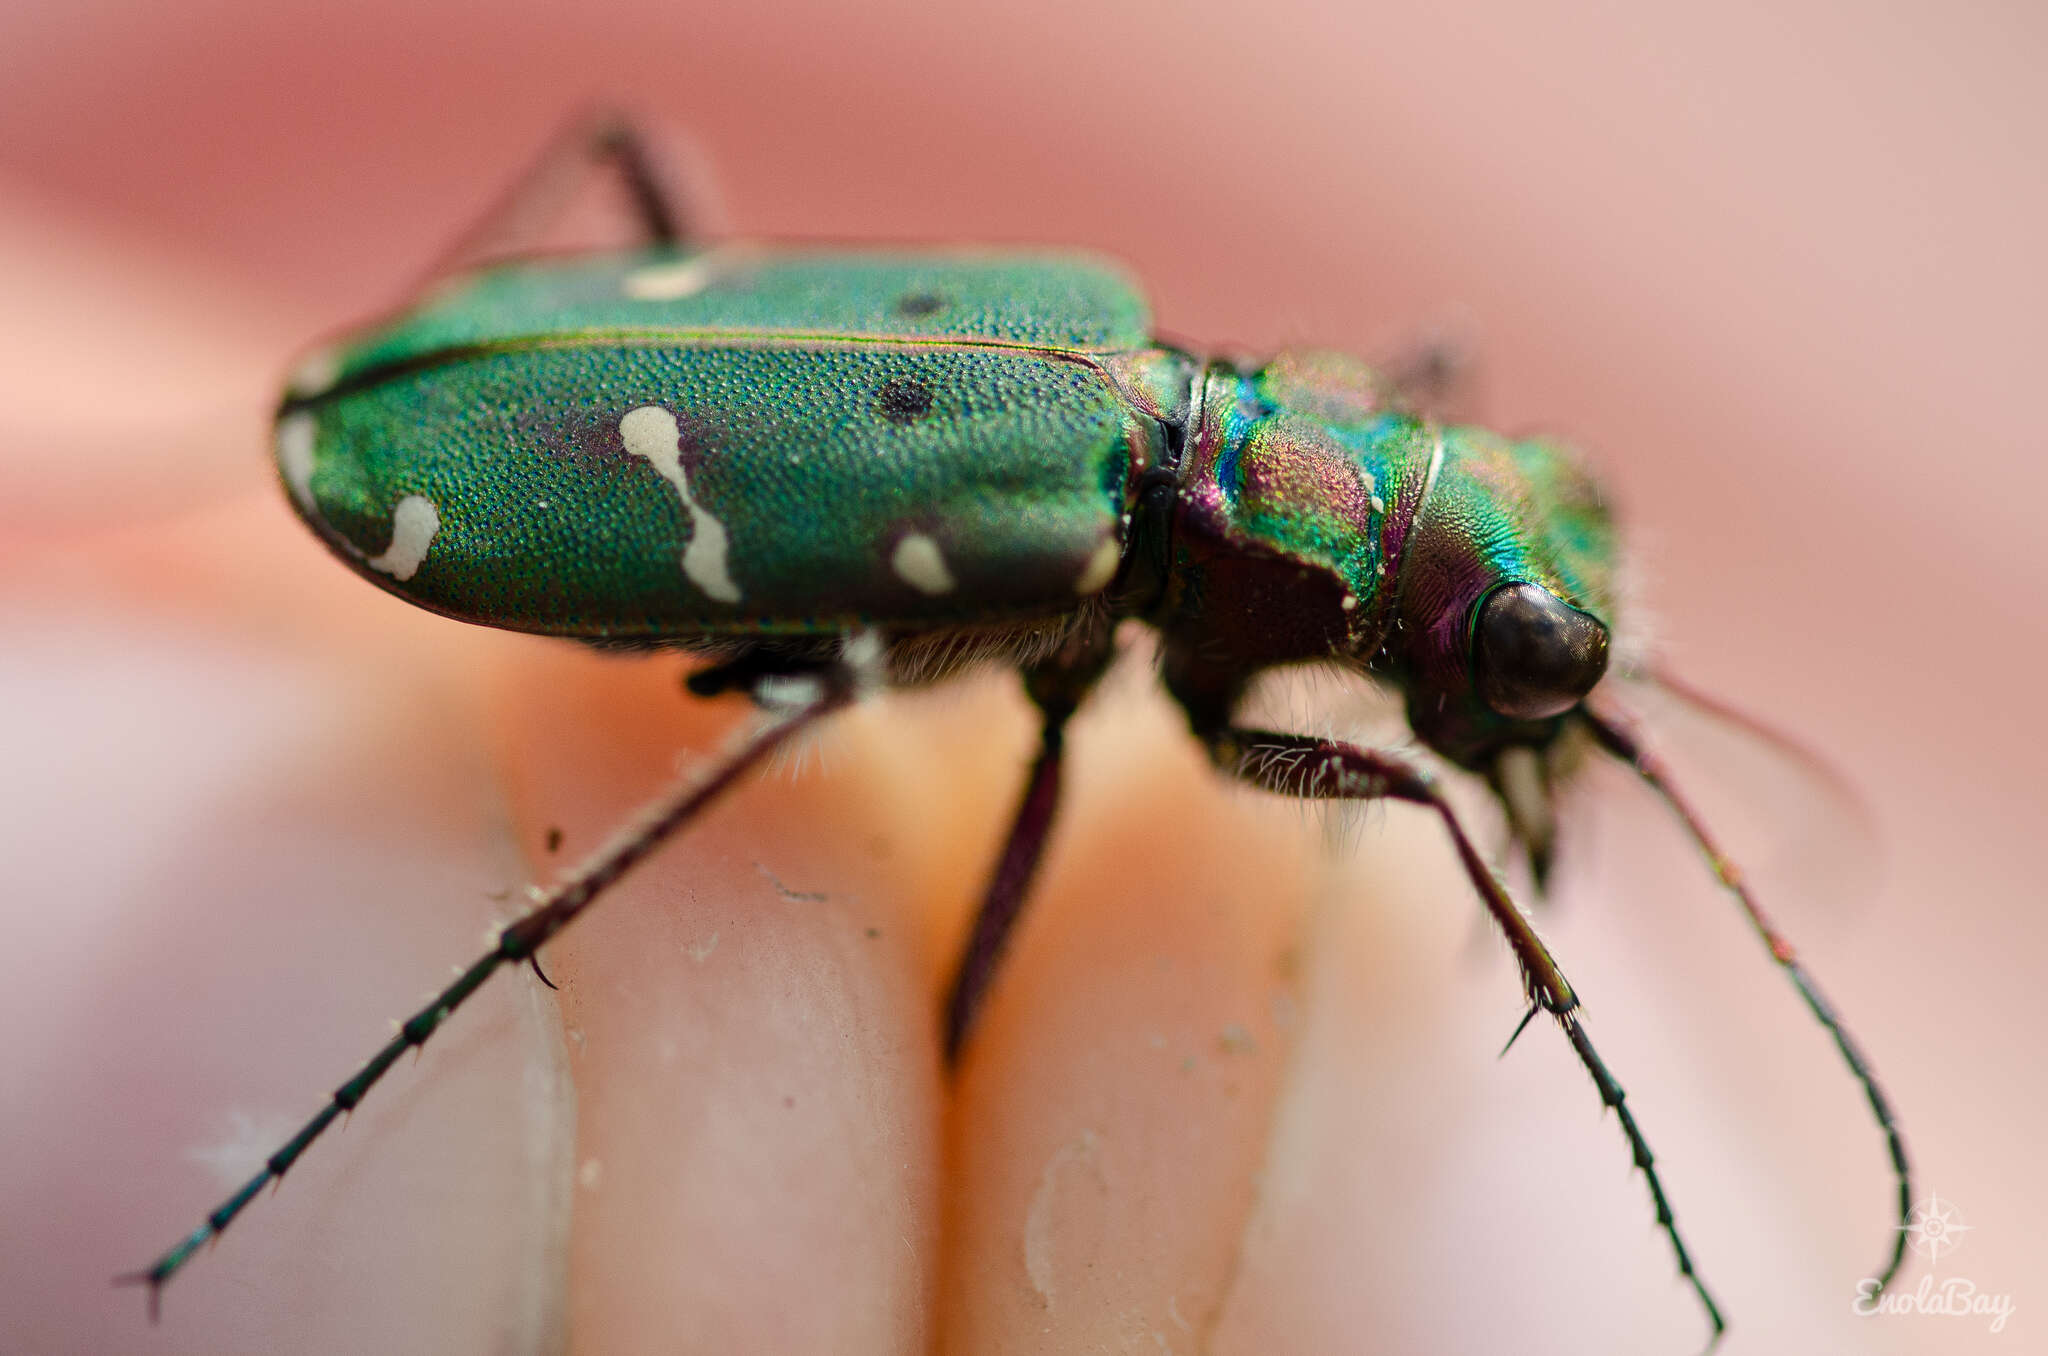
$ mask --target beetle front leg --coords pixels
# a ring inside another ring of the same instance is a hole
[[[1467,876],[1516,955],[1530,1009],[1515,1037],[1540,1010],[1553,1014],[1598,1090],[1603,1104],[1615,1111],[1631,1147],[1634,1163],[1646,1176],[1657,1219],[1674,1248],[1679,1271],[1690,1282],[1712,1326],[1712,1343],[1726,1330],[1719,1308],[1697,1273],[1677,1226],[1649,1146],[1625,1102],[1625,1092],[1595,1051],[1578,1012],[1579,1000],[1549,951],[1483,858],[1427,770],[1397,755],[1314,737],[1228,727],[1205,738],[1212,760],[1226,773],[1263,789],[1301,799],[1395,800],[1434,809],[1450,836]]]

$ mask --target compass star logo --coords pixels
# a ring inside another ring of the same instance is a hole
[[[1961,1245],[1963,1235],[1973,1227],[1964,1222],[1952,1202],[1943,1200],[1934,1192],[1927,1200],[1913,1209],[1908,1223],[1897,1227],[1906,1234],[1913,1250],[1927,1257],[1931,1264],[1936,1264],[1945,1251],[1953,1251]]]

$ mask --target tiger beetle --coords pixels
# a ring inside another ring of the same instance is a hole
[[[1586,747],[1612,755],[1667,804],[1860,1082],[1888,1147],[1903,1225],[1913,1196],[1903,1138],[1867,1059],[1621,704],[1602,686],[1617,612],[1615,528],[1595,482],[1564,449],[1430,418],[1412,382],[1332,352],[1288,351],[1257,368],[1196,356],[1153,338],[1144,301],[1121,272],[1083,255],[1012,251],[879,252],[702,241],[643,135],[625,120],[599,117],[572,128],[483,220],[416,305],[301,364],[278,410],[274,448],[284,487],[303,522],[363,577],[415,604],[469,622],[620,647],[677,647],[706,657],[688,690],[750,695],[763,718],[708,774],[687,778],[498,934],[496,944],[412,1018],[240,1189],[146,1270],[118,1279],[148,1286],[153,1316],[164,1284],[503,965],[533,964],[544,944],[778,747],[877,686],[932,683],[974,665],[1014,667],[1041,718],[1039,750],[943,1005],[941,1041],[956,1061],[1017,922],[1058,812],[1066,724],[1110,664],[1117,624],[1134,618],[1158,633],[1162,685],[1221,774],[1298,800],[1401,801],[1433,811],[1518,966],[1530,1020],[1549,1013],[1620,1124],[1664,1232],[1717,1340],[1725,1323],[1681,1236],[1644,1132],[1588,1034],[1574,989],[1423,763],[1403,753],[1237,723],[1236,713],[1258,674],[1305,661],[1352,670],[1400,695],[1413,736],[1451,766],[1484,776],[1539,887],[1550,855],[1554,773]],[[587,167],[610,170],[629,192],[644,244],[620,251],[507,259]],[[1890,1284],[1905,1255],[1900,1231],[1878,1285]]]

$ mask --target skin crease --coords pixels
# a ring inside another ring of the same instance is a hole
[[[743,712],[682,701],[673,660],[632,663],[446,623],[363,587],[294,525],[266,466],[266,408],[308,339],[388,301],[585,92],[635,99],[699,136],[743,229],[881,238],[1079,241],[1120,255],[1144,278],[1171,333],[1261,351],[1303,337],[1376,353],[1463,302],[1473,309],[1491,417],[1586,443],[1653,546],[1655,622],[1693,679],[1813,738],[1875,802],[1883,893],[1811,909],[1770,896],[1885,1076],[1924,1175],[1974,1230],[1937,1270],[2017,1301],[2003,1333],[1951,1317],[1854,1318],[1849,1300],[1887,1237],[1883,1162],[1852,1085],[1663,820],[1626,796],[1596,802],[1581,888],[1542,919],[1666,1170],[1681,1221],[1735,1324],[1723,1352],[2023,1350],[2048,1272],[2038,1151],[2040,745],[2037,356],[2043,306],[2039,34],[2030,18],[1808,4],[1704,13],[1331,7],[1196,7],[1166,26],[1135,6],[790,8],[756,14],[626,2],[576,16],[377,4],[345,13],[224,1],[204,8],[18,5],[0,19],[0,736],[11,774],[0,815],[10,967],[0,994],[0,1349],[30,1351],[1696,1350],[1701,1331],[1617,1134],[1552,1030],[1494,1059],[1519,1013],[1512,973],[1420,816],[1377,812],[1338,854],[1294,808],[1216,786],[1135,666],[1074,726],[1071,799],[1027,924],[952,1091],[936,1066],[936,995],[1030,751],[1022,702],[999,681],[875,705],[818,736],[804,772],[751,783],[547,951],[560,996],[504,973],[175,1283],[157,1329],[105,1277],[155,1256],[343,1077],[514,904],[503,895],[583,852],[686,757],[708,757]],[[1306,720],[1348,727],[1352,708],[1327,688]]]

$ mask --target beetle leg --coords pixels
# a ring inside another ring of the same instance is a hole
[[[801,680],[809,685],[800,692],[787,686],[769,706],[771,716],[748,733],[708,773],[686,776],[586,861],[557,881],[526,915],[502,928],[495,944],[411,1018],[356,1073],[333,1092],[325,1105],[265,1162],[261,1170],[146,1269],[116,1277],[115,1283],[147,1285],[152,1319],[157,1314],[161,1290],[201,1247],[223,1232],[265,1186],[280,1179],[333,1122],[354,1109],[407,1049],[418,1049],[502,964],[532,961],[539,947],[572,921],[631,868],[646,858],[769,754],[815,721],[853,702],[864,684],[851,661]]]
[[[943,1047],[947,1067],[954,1066],[1016,925],[1049,836],[1060,798],[1065,725],[1113,657],[1106,628],[1084,633],[1067,651],[1025,673],[1026,690],[1042,716],[1040,747],[1009,832],[961,952],[948,993],[944,1012]]]
[[[1660,755],[1642,741],[1629,715],[1608,703],[1603,711],[1588,703],[1579,714],[1602,748],[1633,770],[1671,810],[1708,863],[1720,884],[1732,895],[1776,963],[1783,968],[1810,1011],[1832,1037],[1844,1062],[1861,1086],[1886,1143],[1897,1187],[1897,1216],[1900,1221],[1890,1253],[1877,1279],[1878,1293],[1888,1289],[1904,1262],[1914,1195],[1910,1162],[1896,1118],[1869,1062],[1786,939],[1765,915],[1738,868],[1725,854],[1687,798],[1680,793]]]
[[[693,697],[712,698],[731,692],[744,692],[761,704],[773,691],[772,680],[802,677],[817,677],[840,663],[837,657],[827,654],[790,654],[765,645],[752,645],[721,661],[689,673],[684,680],[684,688]]]
[[[531,248],[565,209],[590,168],[599,167],[616,176],[630,198],[635,225],[651,244],[679,246],[691,243],[698,234],[700,212],[693,209],[665,155],[649,132],[624,114],[602,110],[576,119],[564,129],[438,261],[428,276],[434,279],[486,259]]]
[[[1040,747],[1005,843],[962,950],[948,994],[944,1018],[944,1055],[948,1068],[956,1064],[966,1036],[1007,945],[1050,832],[1060,795],[1064,721],[1047,713],[1042,720]]]
[[[1315,737],[1227,727],[1205,737],[1210,756],[1223,771],[1260,788],[1303,799],[1396,800],[1434,809],[1450,836],[1467,875],[1514,952],[1531,1007],[1547,1010],[1556,1018],[1606,1105],[1617,1114],[1637,1166],[1646,1176],[1657,1220],[1674,1247],[1679,1271],[1691,1285],[1710,1322],[1716,1342],[1726,1327],[1717,1305],[1698,1274],[1677,1226],[1649,1146],[1625,1102],[1625,1092],[1595,1051],[1578,1012],[1579,999],[1541,939],[1480,854],[1428,771],[1397,755]]]
[[[1394,354],[1383,369],[1385,377],[1400,405],[1418,414],[1444,420],[1473,404],[1475,380],[1475,364],[1470,344],[1455,333],[1440,331],[1428,334]]]
[[[558,990],[559,988],[546,974],[539,961],[537,952],[528,956],[528,963],[535,976],[550,990]]]

